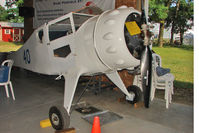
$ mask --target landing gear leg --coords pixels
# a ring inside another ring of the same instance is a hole
[[[54,106],[50,108],[49,113],[49,118],[51,122],[53,128],[57,130],[62,130],[68,128],[70,124],[70,110],[73,99],[77,84],[79,78],[81,74],[81,73],[78,69],[74,69],[70,71],[66,74],[63,74],[63,75],[65,79],[65,84],[64,101],[64,106]]]

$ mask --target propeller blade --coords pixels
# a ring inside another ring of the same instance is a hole
[[[150,95],[151,85],[151,78],[152,70],[151,72],[152,58],[152,53],[149,47],[150,46],[145,46],[145,50],[142,52],[141,61],[141,77],[143,93],[144,97],[143,96],[144,103],[146,108],[149,108]]]

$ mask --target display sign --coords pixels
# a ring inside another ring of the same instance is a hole
[[[115,0],[91,0],[93,1],[85,0],[34,0],[34,4],[35,12],[33,26],[34,24],[34,28],[36,28],[43,24],[45,24],[44,23],[59,17],[60,16],[64,15],[72,11],[76,11],[84,7],[89,6],[91,5],[96,6],[103,10],[114,9],[115,7]]]
[[[126,22],[125,24],[127,28],[127,29],[131,36],[136,35],[141,33],[141,31],[139,27],[135,21],[131,21],[133,22]]]

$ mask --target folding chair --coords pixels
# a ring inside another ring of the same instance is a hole
[[[0,68],[0,86],[4,86],[5,88],[6,93],[7,97],[9,97],[9,93],[8,86],[10,86],[10,88],[12,95],[14,101],[15,99],[13,88],[11,80],[10,82],[10,77],[12,66],[14,62],[13,60],[6,60],[4,61],[3,62]]]

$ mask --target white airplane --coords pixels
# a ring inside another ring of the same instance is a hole
[[[91,15],[71,12],[54,20],[48,22],[37,28],[23,46],[23,47],[8,56],[14,60],[14,65],[37,73],[52,75],[59,75],[59,79],[62,75],[65,79],[64,107],[56,106],[51,107],[49,113],[49,118],[53,127],[57,130],[60,130],[69,127],[70,121],[70,111],[72,102],[78,81],[80,76],[89,76],[101,74],[105,74],[126,96],[126,100],[133,101],[137,94],[128,91],[117,72],[119,70],[126,69],[133,70],[133,68],[141,65],[141,72],[143,80],[143,85],[142,89],[145,106],[149,107],[150,75],[150,71],[151,53],[148,45],[150,39],[147,35],[147,29],[144,23],[140,12],[131,7],[122,6],[121,8],[106,11],[99,15]]]

